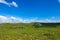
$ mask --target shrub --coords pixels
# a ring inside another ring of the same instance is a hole
[[[32,24],[34,25],[33,26],[36,28],[38,28],[42,26],[43,25],[37,22],[36,22]]]

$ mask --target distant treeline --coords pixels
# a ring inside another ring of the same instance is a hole
[[[42,27],[60,27],[60,23],[45,23],[37,22],[33,22],[31,23],[4,23],[0,24],[0,26],[6,26],[10,27],[8,26],[13,27],[11,26],[18,27],[33,27],[37,28]]]
[[[41,27],[56,27],[60,26],[60,23],[43,23],[35,22],[33,23],[34,25],[33,26],[38,28]]]

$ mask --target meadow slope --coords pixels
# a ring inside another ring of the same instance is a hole
[[[47,26],[43,27],[35,28],[34,29],[33,24],[22,24],[24,23],[13,24],[5,23],[7,24],[3,23],[5,24],[0,24],[0,40],[60,40],[60,26],[54,27],[45,27]]]

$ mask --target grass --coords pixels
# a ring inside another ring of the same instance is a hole
[[[0,24],[0,40],[60,40],[60,27],[55,28],[53,27],[47,27],[35,28],[30,24],[31,25],[27,24]],[[25,26],[22,28],[17,28],[17,26]]]

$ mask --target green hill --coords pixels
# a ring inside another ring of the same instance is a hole
[[[9,23],[4,23],[0,24],[0,40],[60,40],[60,23],[40,23],[36,22],[38,23],[35,22],[33,23],[15,23],[17,24]]]

